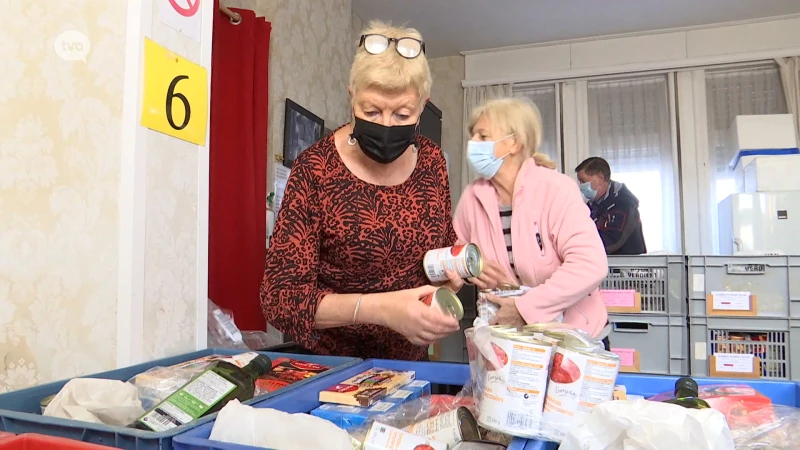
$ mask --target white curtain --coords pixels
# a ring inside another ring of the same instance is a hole
[[[611,168],[612,180],[624,183],[640,201],[639,209],[648,251],[680,252],[680,232],[675,225],[675,216],[678,212],[677,169],[673,163],[672,135],[667,75],[653,77],[608,81],[588,82],[589,149],[592,156],[599,156],[607,160]]]
[[[786,102],[789,111],[794,115],[798,144],[800,147],[800,56],[794,56],[796,57],[780,58],[776,59],[780,69],[780,74]]]
[[[464,134],[464,140],[465,146],[470,137],[466,129],[469,125],[472,112],[475,108],[487,100],[498,98],[510,97],[512,93],[511,83],[502,85],[483,86],[469,87],[464,89],[464,110],[463,123],[465,128]],[[462,190],[470,183],[478,178],[471,168],[467,158],[467,152],[464,150],[462,161],[462,174],[461,178],[462,182]]]
[[[525,98],[533,102],[537,107],[540,113],[542,122],[542,140],[539,152],[546,155],[557,164],[558,170],[563,172],[559,120],[559,112],[556,85],[551,85],[529,86],[519,85],[515,85],[512,90],[515,97]]]

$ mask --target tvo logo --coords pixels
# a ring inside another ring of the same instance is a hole
[[[69,30],[58,35],[54,41],[54,50],[57,55],[64,60],[69,61],[81,61],[86,62],[86,58],[90,50],[91,46],[89,39],[86,35],[76,30]]]

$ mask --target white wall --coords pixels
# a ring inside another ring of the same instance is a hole
[[[465,52],[465,73],[464,86],[560,79],[618,73],[681,68],[694,66],[763,59],[800,54],[800,15],[773,20],[702,27],[688,29],[603,37],[472,52]]]

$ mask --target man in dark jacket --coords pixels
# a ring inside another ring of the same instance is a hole
[[[646,253],[646,249],[640,216],[638,211],[639,201],[628,189],[624,184],[611,180],[610,166],[605,159],[597,157],[590,157],[577,166],[575,170],[580,184],[581,191],[587,202],[608,255],[637,255]]]

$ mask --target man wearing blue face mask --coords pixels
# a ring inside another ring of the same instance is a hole
[[[601,157],[590,157],[578,165],[575,169],[580,185],[580,189],[588,205],[608,255],[639,255],[647,252],[638,208],[639,200],[623,183],[612,181],[609,163]]]

